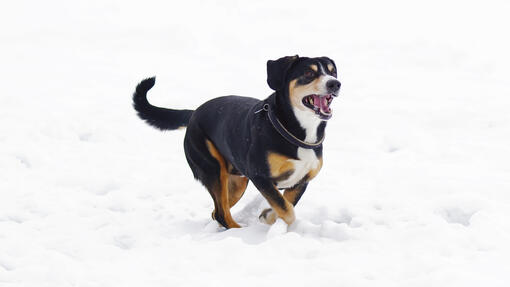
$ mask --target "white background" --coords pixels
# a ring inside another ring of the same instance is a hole
[[[321,286],[508,286],[510,279],[510,163],[509,1],[102,1],[11,1],[1,4],[0,23],[0,287],[8,286]],[[271,93],[266,83],[265,61],[291,55],[328,56],[336,61],[342,83],[341,96],[332,103],[334,114],[326,130],[323,170],[311,184],[296,209],[297,221],[288,228],[278,224],[272,228],[257,221],[258,214],[267,205],[252,185],[232,213],[243,229],[225,231],[211,221],[212,201],[204,188],[194,180],[184,157],[182,145],[184,131],[160,132],[139,121],[131,106],[131,95],[140,79],[155,75],[158,81],[148,97],[153,104],[175,108],[194,108],[211,98],[234,93],[263,99]]]

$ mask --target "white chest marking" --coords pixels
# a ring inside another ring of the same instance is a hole
[[[289,178],[286,179],[277,183],[277,188],[289,188],[294,186],[307,174],[312,170],[318,168],[320,162],[313,150],[298,147],[297,154],[298,160],[288,160],[294,164],[294,171]],[[300,124],[305,130],[306,134],[305,141],[313,143],[317,141],[317,128],[321,122],[321,120],[311,113],[294,108],[294,113]]]

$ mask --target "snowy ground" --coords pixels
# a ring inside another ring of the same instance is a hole
[[[272,285],[299,286],[510,286],[510,101],[508,21],[509,2],[385,1],[278,2],[274,1],[107,1],[11,1],[0,10],[0,216],[0,286],[265,286]],[[333,103],[334,115],[328,126],[323,170],[310,185],[296,210],[298,221],[291,226],[265,226],[256,217],[266,205],[252,185],[234,211],[234,216],[245,228],[225,231],[211,221],[212,201],[204,188],[193,179],[182,152],[183,131],[160,133],[136,119],[129,99],[138,80],[157,74],[157,83],[149,98],[156,105],[191,109],[208,99],[230,93],[263,98],[271,93],[265,82],[265,60],[298,53],[307,56],[328,56],[336,60],[342,82],[341,98]]]

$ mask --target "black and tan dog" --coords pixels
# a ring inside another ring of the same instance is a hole
[[[317,174],[321,168],[323,160],[322,151],[322,144],[325,134],[326,121],[331,117],[330,105],[340,88],[335,63],[327,57],[313,58],[290,56],[267,62],[267,83],[275,92],[263,101],[253,98],[234,96],[219,97],[206,102],[195,110],[173,110],[153,106],[147,100],[147,92],[155,83],[155,78],[146,79],[139,84],[133,96],[134,106],[140,118],[158,129],[167,130],[187,127],[184,143],[185,155],[195,177],[206,187],[213,199],[215,208],[212,214],[213,218],[226,228],[240,227],[231,216],[230,208],[235,205],[242,196],[250,179],[272,207],[261,212],[260,219],[271,225],[279,216],[289,225],[295,220],[294,208],[303,194],[308,184]],[[284,189],[283,195],[278,191]]]

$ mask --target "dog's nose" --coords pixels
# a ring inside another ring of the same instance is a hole
[[[331,79],[333,80],[328,80],[326,83],[326,87],[328,91],[328,92],[335,93],[340,89],[341,83],[337,80]]]

